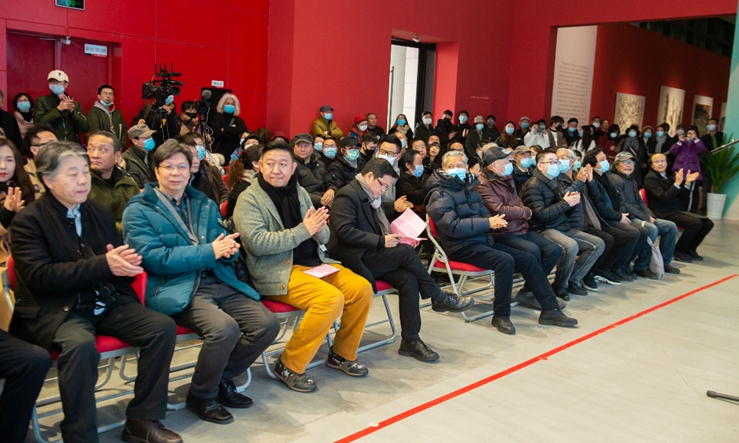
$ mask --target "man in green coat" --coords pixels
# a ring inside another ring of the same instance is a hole
[[[98,100],[88,112],[87,117],[90,133],[97,131],[111,131],[119,140],[121,148],[127,146],[127,126],[120,110],[116,109],[114,103],[114,91],[112,86],[106,84],[99,87],[98,92]]]
[[[35,124],[44,123],[51,125],[58,140],[81,143],[80,133],[85,133],[89,131],[89,126],[85,115],[82,111],[79,103],[65,93],[68,83],[68,77],[62,70],[53,70],[46,78],[51,91],[50,95],[40,97],[36,100],[34,119]]]
[[[128,201],[135,195],[139,193],[139,188],[137,184],[126,171],[117,166],[121,156],[121,147],[118,137],[108,131],[97,131],[89,134],[87,144],[87,151],[90,161],[91,176],[92,182],[89,198],[103,204],[113,212],[117,229],[121,233],[121,223],[123,212]]]
[[[332,138],[338,142],[344,136],[343,131],[339,128],[337,124],[333,119],[333,108],[329,105],[325,105],[320,108],[320,117],[313,122],[311,134],[314,137],[319,136]]]
[[[153,138],[155,131],[149,129],[148,125],[140,124],[130,128],[128,131],[128,136],[131,140],[132,146],[121,156],[125,163],[125,168],[140,188],[143,189],[146,183],[156,181],[156,178],[150,165],[153,154],[152,152],[155,148],[155,142]]]

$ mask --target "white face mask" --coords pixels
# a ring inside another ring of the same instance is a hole
[[[367,130],[368,126],[369,125],[360,125],[359,127],[358,125],[358,129],[363,132]]]

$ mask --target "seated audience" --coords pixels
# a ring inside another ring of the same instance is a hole
[[[134,396],[127,408],[123,437],[125,441],[182,442],[181,438],[162,424],[166,412],[169,368],[175,342],[175,323],[165,315],[143,307],[131,286],[134,276],[142,272],[140,255],[132,248],[123,244],[112,213],[101,204],[87,199],[91,182],[87,154],[78,144],[71,142],[52,142],[41,149],[36,157],[37,172],[48,190],[43,196],[18,213],[12,226],[13,252],[17,277],[16,306],[10,328],[10,334],[48,350],[58,350],[57,369],[64,416],[60,426],[63,440],[70,442],[98,442],[94,393],[100,356],[95,345],[95,333],[114,337],[139,348],[138,367],[147,369],[138,372],[134,386]]]
[[[608,128],[608,132],[605,134],[605,141],[602,145],[604,151],[608,157],[609,162],[613,162],[616,155],[620,152],[618,145],[622,138],[619,126],[614,124]]]
[[[381,196],[397,172],[383,159],[371,159],[356,178],[338,192],[332,209],[330,222],[331,236],[328,246],[329,253],[358,275],[362,276],[375,286],[375,279],[384,280],[399,291],[401,334],[400,355],[413,357],[421,361],[434,361],[440,357],[419,338],[421,323],[418,298],[420,293],[422,299],[431,299],[433,310],[439,312],[460,312],[470,307],[475,302],[469,297],[458,297],[454,294],[442,292],[430,276],[415,250],[407,244],[400,244],[403,235],[391,234],[389,223],[381,206]]]
[[[468,158],[473,158],[481,145],[491,141],[493,141],[485,138],[485,121],[481,114],[475,117],[472,128],[467,135],[465,142],[465,152]]]
[[[385,135],[385,132],[383,128],[377,125],[377,115],[374,113],[369,113],[366,115],[368,122],[368,132],[372,133],[376,138],[379,141],[381,137]]]
[[[440,144],[437,142],[430,142],[428,145],[428,153],[427,158],[431,165],[431,169],[434,170],[441,168],[441,160],[442,156],[440,153]]]
[[[500,133],[496,126],[496,118],[492,115],[488,115],[486,118],[486,126],[484,129],[483,139],[494,141],[499,137]]]
[[[320,156],[317,160],[322,163],[326,170],[328,171],[328,169],[335,159],[337,157],[338,149],[337,141],[332,138],[327,138],[323,140],[322,151],[320,151]],[[327,179],[328,182],[328,176]]]
[[[187,406],[203,420],[219,424],[231,423],[234,417],[223,407],[246,408],[252,405],[252,400],[236,391],[233,378],[245,372],[248,368],[274,340],[280,330],[278,320],[260,301],[260,296],[253,288],[238,279],[231,264],[239,252],[238,234],[229,234],[220,224],[220,211],[214,202],[188,184],[193,156],[190,147],[168,139],[154,154],[154,169],[159,183],[149,183],[142,193],[131,199],[124,214],[123,226],[126,243],[141,254],[141,264],[148,274],[146,298],[149,307],[173,318],[177,324],[187,327],[202,337],[204,341],[187,396]]]
[[[376,150],[378,146],[378,141],[376,137],[372,134],[365,134],[361,139],[360,155],[362,159],[366,162],[373,158]]]
[[[512,176],[516,189],[519,193],[524,184],[533,174],[536,169],[535,164],[535,153],[528,147],[524,145],[519,146],[513,151],[514,161]]]
[[[529,131],[524,137],[524,142],[527,147],[531,147],[535,145],[539,146],[544,149],[550,148],[550,143],[548,135],[548,131],[546,131],[546,121],[542,119],[542,120],[537,121],[537,124],[531,126]]]
[[[632,176],[635,180],[640,188],[642,187],[643,176],[646,175],[647,152],[643,140],[640,136],[640,132],[637,125],[631,125],[627,130],[625,136],[622,137],[617,147],[618,152],[629,151],[637,160]]]
[[[121,155],[121,147],[118,137],[108,130],[94,132],[88,135],[86,150],[90,160],[91,178],[91,186],[89,199],[102,204],[111,210],[115,218],[117,230],[121,233],[121,223],[123,212],[129,200],[135,195],[139,193],[139,186],[128,173],[117,165]]]
[[[365,376],[369,372],[366,366],[357,361],[357,352],[373,297],[373,287],[368,281],[330,259],[324,251],[329,235],[327,208],[315,209],[307,192],[297,184],[296,165],[290,145],[280,142],[272,142],[264,149],[261,169],[256,180],[238,200],[233,217],[236,228],[242,235],[242,242],[247,254],[246,260],[254,286],[261,295],[306,311],[304,316],[275,365],[275,375],[290,388],[299,392],[311,392],[316,390],[317,384],[305,374],[305,369],[317,352],[334,321],[341,316],[341,326],[335,336],[326,364],[351,376]],[[320,278],[310,276],[304,272],[325,263],[338,271]]]
[[[356,175],[360,173],[365,163],[360,156],[359,148],[360,148],[359,142],[353,137],[344,137],[340,143],[340,151],[332,163],[327,169],[327,181],[330,188],[338,191],[352,181]]]
[[[567,186],[560,178],[559,159],[554,151],[547,149],[536,156],[537,168],[533,175],[524,185],[520,193],[523,203],[532,210],[532,216],[529,222],[530,227],[540,232],[542,236],[560,245],[563,253],[558,263],[553,286],[558,297],[568,300],[569,294],[584,295],[588,294],[581,282],[603,252],[605,245],[601,239],[581,230],[582,207],[580,205],[580,192],[585,185],[587,174],[586,168],[581,169],[571,186]]]
[[[514,121],[508,121],[503,131],[494,142],[501,148],[507,148],[514,149],[518,146],[518,142],[515,136],[516,127]]]
[[[578,140],[574,143],[574,149],[585,154],[590,150],[596,147],[596,142],[590,125],[584,125],[581,130],[582,134]]]
[[[114,104],[114,91],[111,85],[103,85],[98,88],[98,99],[93,106],[87,113],[87,119],[90,133],[100,131],[107,131],[112,133],[118,138],[120,147],[127,147],[127,133],[128,127],[122,115],[121,111],[116,108]]]
[[[235,206],[239,196],[249,187],[254,180],[255,175],[259,172],[261,164],[263,145],[249,145],[242,153],[240,159],[232,161],[228,172],[227,183],[230,189],[227,206],[226,218],[232,217]]]
[[[423,158],[419,152],[415,150],[407,150],[400,155],[399,164],[401,172],[396,183],[396,195],[402,195],[406,197],[407,201],[413,204],[413,209],[421,218],[425,218],[424,202],[426,194],[422,186],[429,175],[425,173],[425,168],[423,164]],[[391,178],[388,179],[394,178],[391,173]],[[420,140],[421,144],[424,141]]]
[[[225,159],[229,159],[231,155],[240,145],[240,141],[243,134],[249,132],[244,120],[239,116],[241,112],[240,103],[237,97],[231,93],[227,93],[222,96],[217,105],[215,114],[211,116],[210,126],[212,126],[214,142],[211,150],[215,153],[221,154]]]
[[[343,131],[339,128],[337,123],[333,119],[333,108],[329,105],[325,105],[320,108],[320,117],[314,121],[312,126],[311,135],[315,137],[320,135],[320,136],[333,139],[338,142],[344,135]],[[369,125],[370,129],[372,126],[370,123]]]
[[[80,103],[74,100],[67,89],[69,83],[67,74],[59,70],[52,70],[47,77],[47,81],[51,94],[40,97],[36,100],[34,111],[34,120],[36,124],[50,124],[58,140],[81,142],[80,135],[90,131],[87,119],[81,108]]]
[[[533,255],[494,242],[489,232],[507,226],[504,215],[491,216],[485,206],[482,198],[475,188],[479,183],[476,176],[469,174],[466,155],[462,152],[451,151],[443,155],[443,170],[436,170],[426,182],[425,188],[429,194],[426,210],[435,224],[440,237],[441,245],[450,259],[471,264],[494,272],[495,297],[492,324],[499,331],[506,334],[515,334],[515,328],[510,319],[510,307],[513,276],[513,272],[522,272],[527,280],[531,280],[535,290],[540,290],[539,295],[543,310],[538,323],[561,326],[573,326],[577,324],[576,320],[569,318],[559,310],[557,301],[552,292],[546,293],[542,286],[548,286],[540,266]],[[504,159],[507,155],[501,150],[497,150]],[[491,149],[490,155],[497,156]]]
[[[240,141],[240,146],[230,155],[229,163],[239,158],[244,150],[253,145],[261,145],[262,141],[259,135],[255,134],[242,134]]]
[[[676,225],[672,221],[655,218],[653,212],[649,209],[640,195],[639,188],[632,176],[636,163],[635,157],[630,153],[626,151],[617,155],[609,178],[610,178],[616,191],[619,195],[620,211],[628,214],[633,223],[642,225],[647,231],[652,244],[656,244],[659,235],[659,248],[661,252],[664,265],[664,271],[668,273],[679,274],[680,270],[670,265],[672,260],[675,248],[677,233]],[[648,269],[637,269],[635,265],[634,273],[641,277],[649,279],[656,279],[659,277]],[[645,260],[648,266],[649,261]]]
[[[23,153],[27,160],[24,168],[29,175],[34,188],[34,192],[37,199],[45,190],[45,189],[37,175],[35,161],[35,156],[42,147],[51,142],[57,140],[55,135],[51,126],[47,124],[37,124],[27,129],[26,133],[23,138]]]
[[[323,206],[331,207],[335,194],[338,189],[327,177],[327,171],[323,164],[315,159],[313,155],[313,137],[306,133],[295,135],[290,143],[293,149],[293,153],[297,164],[296,174],[298,177],[298,182],[309,194],[314,207],[317,209]],[[373,135],[369,135],[369,137],[376,141]]]
[[[644,182],[649,207],[656,217],[673,222],[684,230],[675,246],[674,257],[680,261],[689,262],[693,260],[702,261],[703,259],[697,252],[697,248],[714,227],[714,223],[706,217],[696,215],[685,210],[688,206],[687,202],[690,198],[691,185],[698,179],[698,172],[679,170],[675,173],[667,169],[667,160],[665,154],[654,154],[650,160],[651,171],[647,175]]]
[[[418,152],[421,156],[422,160],[422,164],[424,167],[424,175],[430,175],[433,170],[439,168],[430,158],[428,154],[427,144],[424,140],[416,138],[412,141],[411,148],[412,150]]]
[[[148,125],[140,124],[130,128],[128,131],[128,136],[131,141],[131,145],[129,149],[124,152],[121,157],[125,162],[125,169],[130,175],[142,190],[146,183],[157,181],[150,165],[151,163],[150,154],[155,149],[156,145],[154,138],[155,131],[149,129]]]
[[[566,143],[568,147],[573,147],[576,142],[580,140],[581,136],[578,131],[579,120],[573,117],[567,121],[567,126],[563,133]]]
[[[13,109],[15,109],[14,114],[20,131],[21,137],[25,136],[27,130],[34,125],[33,114],[34,101],[30,95],[21,91],[13,98],[12,103]]]
[[[354,138],[358,140],[362,140],[365,135],[370,135],[377,140],[374,134],[370,134],[368,130],[368,124],[367,117],[359,115],[354,119],[354,123],[351,128],[349,136]]]
[[[398,133],[403,136],[407,140],[413,139],[414,135],[413,131],[408,123],[408,120],[405,114],[399,114],[396,118],[394,123],[388,130],[387,134],[394,134],[399,137]]]
[[[229,190],[225,183],[221,174],[217,167],[209,163],[206,157],[206,149],[201,135],[192,132],[182,136],[175,137],[175,141],[186,146],[190,149],[192,155],[190,180],[189,185],[206,195],[205,196],[217,203],[219,206],[228,200],[229,194]]]
[[[400,171],[398,163],[400,156],[402,152],[400,140],[397,136],[391,134],[384,137],[376,156],[389,162],[397,174],[392,179],[392,184],[387,188],[382,197],[382,206],[387,218],[392,221],[399,215],[407,209],[411,208],[415,205],[408,201],[406,195],[397,196],[397,186],[398,176]]]
[[[486,209],[493,215],[501,215],[505,217],[506,225],[491,232],[493,240],[497,243],[533,256],[540,268],[529,274],[523,287],[516,296],[516,301],[541,309],[542,305],[553,307],[548,298],[552,296],[560,308],[564,308],[564,301],[559,302],[547,278],[561,256],[561,250],[558,244],[544,238],[536,232],[529,230],[528,220],[532,217],[532,210],[525,206],[517,194],[512,176],[512,155],[496,147],[491,147],[483,153],[483,169],[477,176],[479,183],[476,188],[483,200]],[[520,257],[514,256],[514,260],[522,261]]]
[[[421,121],[417,123],[414,133],[414,140],[423,140],[424,142],[428,142],[429,136],[435,129],[433,125],[432,114],[430,111],[425,111],[422,115]]]
[[[530,123],[530,118],[524,116],[519,119],[519,128],[515,131],[514,135],[516,142],[516,146],[525,145],[524,139],[526,135],[529,131]]]
[[[35,199],[35,192],[30,177],[23,167],[23,157],[10,140],[0,137],[0,265],[4,267],[11,252],[11,240],[10,225],[16,214],[28,204],[32,203]]]

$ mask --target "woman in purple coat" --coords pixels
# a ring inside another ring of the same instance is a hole
[[[691,173],[698,172],[698,176],[697,180],[691,183],[689,205],[685,210],[693,212],[697,212],[699,195],[697,190],[702,184],[703,178],[700,161],[700,157],[707,149],[705,145],[698,136],[698,129],[694,126],[690,126],[686,135],[678,135],[678,140],[670,149],[669,153],[676,157],[673,165],[672,170],[676,172],[682,169],[686,174]]]

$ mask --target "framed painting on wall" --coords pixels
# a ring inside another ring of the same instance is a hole
[[[676,126],[682,122],[683,110],[684,105],[685,91],[681,89],[664,86],[661,86],[657,120],[658,125],[664,122],[668,123],[670,126],[669,136],[674,136]]]
[[[700,136],[706,133],[706,128],[707,122],[712,116],[713,98],[699,95],[695,95],[694,98],[693,109],[692,124],[698,128]]]
[[[613,123],[619,126],[622,131],[634,124],[635,124],[641,129],[643,121],[646,97],[642,96],[618,92],[616,95],[616,102]]]

